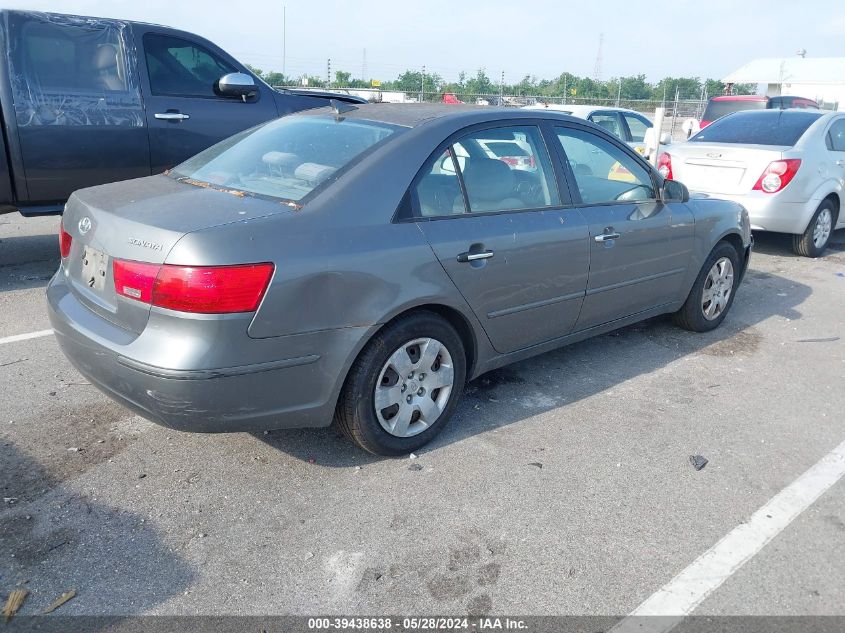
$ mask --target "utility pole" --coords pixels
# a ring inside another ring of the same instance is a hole
[[[283,5],[283,48],[282,71],[283,81],[285,81],[286,71],[286,5]]]
[[[327,83],[326,87],[329,88],[331,87],[331,62],[330,58],[328,58],[327,63]]]
[[[422,103],[424,99],[425,87],[425,79],[426,69],[425,65],[422,66],[421,77],[420,89],[419,98],[419,102]]]
[[[362,69],[361,78],[362,82],[366,82],[367,76],[366,78],[367,72],[367,66],[366,47],[363,50],[363,56]]]
[[[505,74],[504,69],[501,73],[500,92],[500,104],[498,105],[503,105],[504,87]]]
[[[621,80],[622,82],[621,76],[618,81],[618,89],[616,101],[616,107],[620,107],[621,93]]]
[[[568,77],[566,72],[564,72],[563,75],[563,102],[564,106],[566,104],[567,96],[567,81]]]

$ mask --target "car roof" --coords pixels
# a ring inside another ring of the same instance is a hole
[[[466,125],[491,120],[536,118],[541,111],[535,110],[530,111],[520,108],[513,108],[459,104],[409,103],[405,104],[378,103],[357,105],[350,109],[342,111],[336,115],[348,119],[366,120],[413,128],[433,120],[440,119],[466,120]],[[335,113],[331,107],[323,107],[297,113],[293,116],[322,116]],[[574,119],[562,112],[544,111],[545,117],[559,119]]]

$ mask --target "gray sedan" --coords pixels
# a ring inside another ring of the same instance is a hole
[[[625,143],[589,122],[552,112],[448,106],[339,105],[288,116],[241,133],[201,153],[166,174],[77,191],[66,205],[60,239],[62,262],[47,291],[50,319],[64,353],[93,384],[143,417],[180,430],[216,432],[336,425],[364,449],[389,456],[410,452],[429,442],[447,423],[467,381],[492,369],[657,315],[671,312],[680,326],[695,331],[713,330],[725,318],[748,262],[752,240],[747,212],[735,202],[690,198],[685,186],[662,178]],[[494,158],[483,148],[493,140],[516,143],[529,154],[531,170]]]

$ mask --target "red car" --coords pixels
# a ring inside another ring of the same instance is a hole
[[[445,104],[463,104],[464,102],[458,99],[454,93],[443,93],[441,102]]]
[[[794,96],[788,96],[770,97],[758,95],[726,95],[714,97],[710,99],[699,123],[699,129],[702,129],[717,119],[735,112],[747,110],[771,109],[808,108],[819,109],[818,103],[810,99]]]

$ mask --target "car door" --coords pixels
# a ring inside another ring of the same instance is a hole
[[[503,354],[567,335],[576,323],[586,288],[589,260],[586,222],[578,211],[568,206],[568,192],[557,187],[563,173],[553,166],[539,125],[521,124],[471,128],[440,147],[421,170],[411,189],[416,221],[442,265],[483,326],[494,348]],[[530,161],[508,161],[490,157],[483,146],[495,141],[515,142],[530,155]]]
[[[12,75],[10,107],[18,137],[9,139],[20,149],[20,165],[15,164],[15,186],[18,200],[27,205],[64,202],[75,189],[150,174],[149,149],[138,78],[133,64],[134,48],[125,23],[115,20],[84,20],[68,16],[37,13],[10,13],[8,17],[8,61]],[[16,152],[11,159],[18,161]]]
[[[662,203],[658,197],[656,176],[646,164],[621,143],[581,126],[562,124],[555,126],[555,134],[571,184],[573,200],[589,225],[590,273],[584,302],[575,330],[583,330],[678,300],[690,259],[694,237],[694,218],[685,203]]]
[[[149,131],[152,171],[158,173],[179,163],[231,135],[277,116],[277,110],[271,89],[258,81],[256,95],[245,99],[218,95],[214,85],[223,75],[236,72],[249,72],[224,53],[209,43],[166,32],[137,27],[136,39],[139,43],[139,59],[145,95],[146,118]]]

